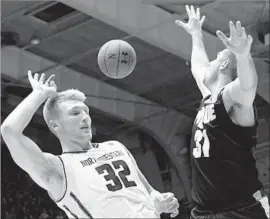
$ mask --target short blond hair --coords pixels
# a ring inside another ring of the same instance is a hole
[[[43,109],[43,113],[44,119],[50,130],[53,131],[50,127],[49,122],[54,119],[58,116],[59,109],[58,107],[60,103],[70,100],[76,100],[82,102],[84,102],[86,98],[85,94],[80,91],[76,89],[70,89],[60,92],[58,92],[55,96],[47,99],[44,105]]]

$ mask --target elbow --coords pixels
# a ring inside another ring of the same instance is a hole
[[[9,126],[4,123],[1,125],[1,134],[2,136],[6,134],[8,132],[10,132],[11,128],[10,130],[10,126]]]
[[[7,135],[11,135],[12,133],[12,135],[18,133],[22,133],[18,130],[17,129],[16,127],[15,129],[16,126],[8,124],[4,122],[1,126],[1,134],[3,137]]]

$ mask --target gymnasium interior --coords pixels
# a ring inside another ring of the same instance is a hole
[[[223,50],[224,46],[215,33],[217,29],[229,34],[229,21],[241,21],[247,32],[253,37],[252,54],[259,78],[257,93],[255,101],[259,115],[258,142],[254,153],[259,173],[259,178],[263,185],[264,192],[269,195],[269,158],[270,136],[269,59],[269,0],[71,0],[49,1],[24,1],[2,0],[1,5],[1,122],[5,119],[10,113],[32,90],[27,77],[27,70],[56,75],[55,80],[59,91],[75,87],[85,93],[92,120],[93,142],[101,142],[114,139],[122,142],[134,156],[140,169],[153,187],[162,192],[173,192],[180,203],[178,219],[188,219],[192,207],[191,194],[191,170],[189,158],[189,148],[192,125],[202,97],[191,73],[190,61],[192,46],[191,38],[184,30],[175,25],[175,20],[188,21],[188,16],[185,10],[186,3],[201,8],[201,15],[206,15],[203,30],[204,42],[209,60],[214,59],[219,51]],[[65,214],[51,200],[46,192],[35,184],[27,174],[14,163],[5,144],[1,138],[2,214],[2,219],[44,219],[49,218],[66,219]],[[111,79],[100,71],[97,61],[97,54],[102,45],[113,39],[120,39],[130,43],[136,52],[137,62],[134,71],[128,76],[122,79]],[[41,106],[26,129],[25,134],[35,141],[43,151],[57,154],[61,153],[60,143],[49,130],[43,118]],[[170,214],[161,214],[162,219],[170,218]]]

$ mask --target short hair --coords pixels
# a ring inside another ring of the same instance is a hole
[[[44,105],[43,109],[43,113],[44,119],[50,130],[53,132],[53,131],[50,127],[49,123],[50,121],[58,116],[58,107],[60,103],[70,100],[76,100],[82,102],[84,102],[86,98],[85,94],[80,91],[76,89],[69,89],[64,91],[59,92],[58,91],[56,95],[52,97],[47,99]]]

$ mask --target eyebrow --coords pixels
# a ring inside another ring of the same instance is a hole
[[[75,109],[87,109],[85,110],[89,111],[89,108],[86,106],[75,106],[71,108],[70,111],[74,110]]]

